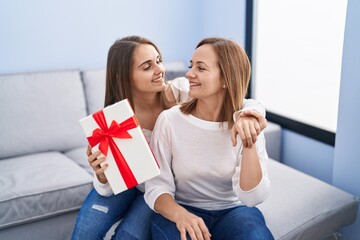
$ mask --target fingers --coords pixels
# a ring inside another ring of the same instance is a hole
[[[186,233],[187,233],[185,228],[181,229],[180,232],[181,240],[187,240],[186,237]]]
[[[89,165],[93,168],[93,170],[97,176],[100,182],[105,183],[107,182],[107,179],[104,173],[108,166],[107,164],[103,164],[102,163],[104,163],[106,159],[104,156],[100,157],[101,153],[100,151],[96,151],[96,152],[92,154],[91,152],[91,148],[88,146],[87,152]]]
[[[237,131],[240,136],[240,137],[242,141],[242,143],[244,147],[248,147],[247,139],[245,138],[247,138],[243,127],[239,127],[238,129],[237,127]]]
[[[240,114],[240,116],[252,116],[258,119],[260,118],[264,118],[260,113],[255,110],[245,110],[244,112],[243,110]]]
[[[234,125],[231,130],[231,139],[233,146],[236,146],[237,144],[237,139],[236,141],[237,134],[238,134],[236,130],[235,125]]]
[[[102,164],[106,159],[106,157],[100,157],[98,158],[91,163],[91,165],[94,171],[97,175],[103,174],[106,168],[107,168],[107,164],[103,164],[105,165],[101,166],[101,162]]]
[[[258,136],[260,134],[262,130],[261,129],[259,122],[255,122],[254,125],[255,130]]]
[[[257,120],[259,120],[259,124],[261,131],[265,129],[267,126],[267,122],[266,118],[262,117],[259,119]]]
[[[246,126],[248,127],[244,128],[244,132],[245,136],[243,143],[244,147],[247,148],[247,147],[251,148],[253,143],[251,128],[250,126]],[[244,144],[244,140],[245,142]]]
[[[261,115],[260,113],[254,110],[245,110],[247,111],[243,111],[237,116],[242,117],[247,117],[251,116],[256,118],[259,124],[260,130],[260,131],[264,130],[267,126],[267,122],[266,118]]]
[[[180,233],[181,240],[187,240],[186,236],[188,235],[189,236],[191,240],[210,240],[211,235],[205,223],[201,217],[191,217],[191,219],[188,219],[187,222],[188,223],[184,222],[182,224],[178,225],[177,226]]]
[[[208,229],[202,219],[202,224],[199,225],[201,232],[204,237],[205,240],[210,240],[211,236],[211,235]]]
[[[193,223],[187,230],[188,233],[191,239],[192,240],[210,240],[211,235],[202,218],[198,218],[197,220],[193,222]]]

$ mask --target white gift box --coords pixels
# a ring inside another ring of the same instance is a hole
[[[107,157],[104,163],[108,163],[108,167],[104,172],[114,193],[117,194],[125,190],[136,186],[160,174],[159,166],[154,157],[131,107],[128,100],[126,99],[116,103],[80,120],[80,123],[87,138],[92,148],[92,152],[99,150]]]

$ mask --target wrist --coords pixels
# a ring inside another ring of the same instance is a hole
[[[106,177],[105,176],[101,176],[97,174],[96,175],[96,176],[100,183],[105,184],[108,182]]]
[[[235,111],[233,114],[233,121],[236,122],[239,120],[240,116],[240,115],[242,112],[242,110],[237,110],[239,111]]]

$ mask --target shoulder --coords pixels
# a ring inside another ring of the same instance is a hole
[[[176,117],[181,114],[182,114],[180,109],[180,105],[176,105],[168,109],[163,111],[159,116],[160,118],[160,116],[164,118],[164,117],[167,118],[171,118]]]
[[[164,126],[166,125],[170,125],[170,123],[173,123],[179,120],[182,113],[181,112],[179,104],[161,112],[157,119],[156,124],[156,125],[160,125]]]

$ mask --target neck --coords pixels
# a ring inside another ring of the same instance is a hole
[[[222,115],[222,102],[216,101],[218,102],[209,102],[198,99],[196,106],[192,114],[197,117],[204,120],[209,121],[216,122],[220,122],[224,121],[224,119]]]
[[[135,110],[144,111],[148,111],[152,109],[160,107],[160,99],[157,93],[149,93],[147,94],[143,93],[141,94],[133,93],[133,99],[135,107]]]

